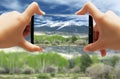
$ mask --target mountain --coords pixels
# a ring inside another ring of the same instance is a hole
[[[88,26],[82,25],[83,26],[78,26],[70,25],[72,26],[67,26],[60,29],[57,29],[61,26],[55,27],[44,26],[42,27],[34,27],[35,32],[36,31],[43,32],[61,32],[65,33],[63,32],[72,33],[80,33],[87,34],[88,32]]]

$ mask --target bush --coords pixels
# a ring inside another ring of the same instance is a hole
[[[76,66],[69,71],[72,73],[79,73],[80,71],[80,67],[78,66]]]
[[[119,60],[120,60],[119,56],[111,56],[113,57],[108,57],[104,59],[102,59],[102,61],[105,65],[106,64],[110,65],[114,67]]]
[[[98,56],[96,55],[92,55],[91,60],[92,58],[92,62],[93,64],[96,63],[100,63],[100,60]]]
[[[58,68],[54,66],[49,66],[45,68],[45,72],[48,73],[57,73],[58,72]]]
[[[115,65],[114,72],[115,73],[113,73],[116,79],[120,79],[120,61]]]
[[[0,74],[8,74],[9,73],[9,69],[7,68],[2,68],[1,66],[0,70]]]
[[[120,57],[118,56],[114,56],[110,58],[111,64],[113,66],[113,68],[116,64],[120,59]]]
[[[35,73],[34,69],[26,65],[24,65],[22,72],[24,74],[31,74]]]
[[[81,63],[80,56],[77,56],[73,58],[75,66],[80,66],[81,65],[80,61]]]
[[[92,63],[92,61],[89,55],[87,54],[83,54],[80,59],[81,59],[81,63],[80,68],[82,72],[85,72],[86,68],[90,66]]]
[[[22,71],[20,68],[16,67],[13,69],[13,73],[15,74],[19,74],[23,72]]]
[[[40,79],[50,79],[50,76],[47,74],[39,74],[37,78]]]
[[[100,63],[96,64],[93,64],[90,68],[89,66],[86,70],[86,74],[87,73],[95,79],[100,79],[105,78],[106,79],[110,79],[109,73],[110,74],[113,68],[112,67],[112,66],[107,65]]]

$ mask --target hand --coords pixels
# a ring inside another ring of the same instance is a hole
[[[15,11],[7,13],[2,14],[0,17],[0,48],[5,48],[15,46],[19,46],[27,50],[32,52],[33,51],[41,51],[42,49],[38,46],[36,46],[32,44],[25,40],[25,38],[29,33],[30,35],[30,24],[31,18],[34,14],[35,13],[40,15],[44,14],[44,12],[40,10],[40,9],[37,3],[33,2],[33,3],[29,5],[27,9],[22,13],[17,12]]]
[[[95,23],[94,29],[95,33],[99,33],[96,35],[98,36],[97,40],[93,43],[89,44],[86,46],[85,45],[84,51],[92,51],[101,50],[103,57],[106,53],[105,54],[105,49],[109,49],[120,50],[120,17],[115,14],[115,13],[111,11],[107,11],[106,13],[103,13],[96,8],[91,2],[87,2],[89,3],[86,3],[84,7],[80,10],[77,12],[75,13],[78,14],[85,14],[89,12],[90,14],[94,19],[96,24]]]

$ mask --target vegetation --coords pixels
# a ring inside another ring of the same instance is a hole
[[[85,77],[85,76],[89,77],[89,76],[95,79],[120,79],[119,72],[120,74],[120,60],[118,56],[108,57],[101,59],[99,59],[99,57],[95,55],[92,55],[91,58],[88,54],[84,54],[80,56],[74,56],[73,58],[69,59],[66,58],[56,52],[38,53],[32,54],[25,52],[21,52],[17,53],[17,52],[6,53],[2,51],[0,53],[0,74],[17,75],[24,74],[29,75],[35,77],[37,77],[37,79],[50,79],[53,77],[57,78],[61,77],[64,79],[64,77],[68,77],[70,79],[79,79],[79,77]],[[109,63],[106,63],[106,60],[107,62],[109,58]],[[35,74],[37,75],[32,75],[30,74]],[[25,75],[21,75],[23,76]],[[1,75],[0,77],[1,79]],[[24,79],[23,77],[22,79]]]
[[[89,55],[87,54],[83,54],[80,59],[81,59],[81,63],[80,67],[82,72],[85,72],[86,68],[90,66],[92,63],[92,61]]]
[[[80,36],[67,36],[67,37],[60,35],[36,35],[34,36],[35,40],[35,44],[43,45],[47,46],[45,45],[50,46],[52,45],[53,46],[61,45],[59,46],[65,46],[68,45],[66,46],[71,45],[83,45],[87,43],[86,41],[88,40],[85,38],[80,38]]]

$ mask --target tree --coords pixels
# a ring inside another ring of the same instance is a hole
[[[77,39],[77,37],[76,36],[72,36],[71,38],[71,42],[74,43]]]
[[[85,54],[82,55],[80,59],[81,61],[81,63],[80,68],[82,72],[85,72],[86,68],[90,66],[92,63],[92,61],[89,55],[85,53]]]

